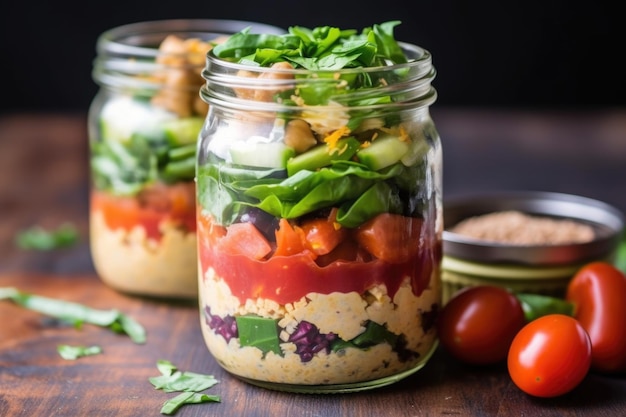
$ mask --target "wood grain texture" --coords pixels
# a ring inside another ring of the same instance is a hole
[[[208,392],[222,396],[222,402],[182,407],[176,416],[294,416],[325,417],[352,416],[621,416],[626,414],[626,378],[590,374],[578,388],[561,398],[540,400],[524,395],[510,381],[504,365],[481,368],[460,365],[440,350],[418,374],[391,386],[370,392],[340,395],[298,395],[266,390],[246,384],[222,370],[207,351],[201,336],[198,307],[195,302],[172,302],[130,296],[116,292],[103,284],[94,272],[88,248],[87,211],[88,180],[85,115],[17,115],[0,118],[0,287],[13,286],[23,291],[83,303],[95,308],[117,308],[141,322],[147,330],[147,344],[135,345],[128,337],[91,325],[77,329],[5,301],[0,302],[0,416],[89,416],[114,417],[157,416],[164,401],[174,395],[155,390],[147,379],[159,374],[155,363],[160,359],[170,360],[181,369],[215,375],[221,382]],[[518,180],[519,172],[489,159],[489,145],[501,140],[513,148],[551,160],[554,142],[525,144],[509,127],[531,116],[482,112],[442,111],[435,118],[444,139],[444,148],[452,149],[447,163],[459,164],[484,160],[488,168],[499,166],[498,183],[476,168],[450,182],[453,191],[506,184],[505,178],[521,187],[531,186],[543,174],[547,190],[559,179],[537,169],[525,180]],[[571,190],[598,198],[614,191],[619,183],[607,182],[606,172],[621,168],[622,190],[626,171],[626,151],[607,139],[595,142],[594,146],[605,146],[610,157],[593,157],[586,161],[586,173]],[[23,251],[15,248],[12,237],[21,229],[36,224],[55,226],[65,221],[73,221],[82,235],[79,244],[74,247],[46,252]],[[573,126],[592,130],[597,117],[583,118],[579,115],[530,117],[547,137],[563,135]],[[55,350],[58,344],[83,345],[98,344],[104,349],[103,354],[71,361],[62,359]],[[626,208],[625,192],[610,202]],[[608,135],[623,135],[624,130],[611,131]],[[568,162],[554,158],[557,162],[570,169]]]

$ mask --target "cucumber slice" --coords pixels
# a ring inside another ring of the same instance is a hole
[[[290,159],[287,164],[288,177],[302,170],[309,170],[313,171],[322,167],[330,165],[332,161],[347,160],[351,158],[360,147],[360,143],[355,137],[348,137],[338,140],[333,153],[327,144],[318,145],[311,149],[301,154]]]
[[[162,125],[163,130],[168,141],[173,145],[178,146],[196,143],[204,122],[204,118],[194,117],[187,118],[183,118],[166,121]]]
[[[412,166],[421,161],[428,152],[430,148],[425,138],[422,136],[418,138],[412,138],[411,143],[410,141],[408,152],[401,158],[401,162],[407,167]]]
[[[381,135],[372,142],[370,146],[361,149],[357,152],[357,156],[360,162],[372,170],[377,171],[398,162],[408,151],[410,146],[408,142],[404,141],[393,135]]]
[[[151,107],[143,101],[127,97],[122,97],[108,102],[103,108],[100,115],[100,124],[102,139],[123,142],[129,141],[132,136],[136,134],[140,134],[147,137],[158,137],[162,136],[160,125],[164,122],[170,120],[174,120],[176,116],[172,113],[159,109]]]
[[[287,165],[287,161],[295,155],[295,150],[281,142],[276,142],[264,143],[260,142],[254,143],[240,141],[234,143],[230,149],[230,153],[233,163],[246,166],[266,168],[279,168],[284,169]]]

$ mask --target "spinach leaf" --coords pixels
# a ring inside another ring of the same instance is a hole
[[[72,346],[63,344],[58,346],[57,350],[63,359],[69,360],[73,360],[77,359],[81,357],[94,355],[102,353],[101,347],[97,346]]]
[[[354,68],[384,65],[388,63],[403,63],[407,60],[393,35],[393,29],[401,22],[390,21],[364,29],[360,35],[354,30],[342,30],[335,27],[323,26],[312,29],[298,26],[290,27],[287,34],[279,35],[252,34],[248,28],[230,36],[224,43],[215,46],[212,51],[216,57],[250,64],[250,60],[260,66],[268,66],[281,61],[290,61],[298,67],[313,70],[331,71],[346,68]]]
[[[33,226],[18,233],[15,238],[15,243],[19,248],[45,251],[70,246],[74,244],[78,241],[78,232],[74,225],[70,223],[66,223],[53,230],[47,230],[40,226]]]
[[[626,274],[626,231],[622,236],[615,257],[615,266],[619,269]]]
[[[133,195],[140,191],[145,185],[160,180],[170,183],[178,181],[191,181],[195,176],[196,154],[196,143],[177,146],[168,144],[162,135],[156,134],[152,136],[146,134],[134,133],[128,141],[106,140],[92,144],[91,166],[95,188],[107,190],[117,195]]]
[[[12,287],[0,288],[0,300],[7,299],[21,306],[40,313],[71,323],[76,327],[80,327],[83,323],[87,323],[107,328],[117,333],[123,333],[128,335],[132,341],[138,344],[145,344],[146,337],[145,330],[140,324],[130,317],[115,309],[105,310],[94,309],[81,304],[22,292]]]
[[[537,294],[523,293],[516,293],[515,295],[521,303],[527,323],[531,321],[547,314],[558,313],[570,316],[573,316],[575,307],[574,304],[560,298]]]
[[[225,165],[206,165],[198,173],[202,178],[198,183],[203,184],[199,192],[200,203],[205,210],[211,210],[211,214],[220,224],[228,225],[237,219],[240,215],[251,207],[256,207],[276,217],[289,218],[296,218],[323,208],[340,207],[337,221],[347,227],[355,227],[372,217],[382,212],[401,212],[402,205],[399,198],[398,184],[394,183],[398,175],[408,172],[402,164],[396,164],[382,171],[372,171],[360,164],[350,161],[336,161],[330,166],[314,171],[302,170],[284,180],[269,176],[251,178],[252,170],[237,170]],[[262,171],[267,175],[273,171]]]
[[[219,381],[212,375],[208,375],[190,372],[183,372],[178,370],[177,367],[167,360],[158,360],[157,367],[162,375],[155,377],[150,377],[149,382],[157,389],[163,390],[165,392],[180,392],[182,393],[166,401],[161,410],[162,414],[170,415],[174,414],[183,406],[187,404],[197,404],[211,402],[220,402],[221,398],[216,395],[201,394],[200,392],[215,386]]]

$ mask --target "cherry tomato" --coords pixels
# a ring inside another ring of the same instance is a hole
[[[528,394],[538,397],[554,397],[565,394],[579,385],[589,371],[591,362],[591,342],[588,335],[582,326],[575,318],[561,314],[548,314],[532,321],[523,327],[514,338],[508,354],[507,364],[509,373],[513,381],[520,389]]]
[[[566,295],[566,299],[575,305],[574,316],[582,325],[590,336],[592,347],[592,369],[601,372],[626,372],[626,276],[617,268],[607,262],[593,262],[582,267],[569,283]]]
[[[516,334],[526,323],[524,313],[520,302],[513,294],[501,287],[483,285],[466,288],[460,291],[448,301],[442,310],[438,320],[438,328],[440,344],[453,356],[464,362],[476,365],[481,365],[497,363],[506,359],[510,344]]]

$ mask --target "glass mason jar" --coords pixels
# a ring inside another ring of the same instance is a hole
[[[114,28],[103,33],[97,41],[97,56],[94,62],[93,79],[101,86],[90,107],[88,118],[91,176],[90,217],[90,248],[95,268],[101,279],[114,289],[139,295],[173,298],[197,298],[197,273],[195,199],[195,157],[198,135],[207,113],[208,105],[200,99],[199,90],[203,82],[201,75],[208,50],[227,35],[249,27],[254,31],[282,33],[282,29],[250,22],[223,20],[164,20],[136,23]]]
[[[201,329],[209,351],[224,369],[252,384],[276,390],[310,393],[359,391],[390,384],[416,372],[424,366],[438,344],[434,321],[441,302],[442,210],[441,204],[442,158],[440,139],[428,110],[437,97],[431,83],[435,73],[429,52],[417,46],[400,43],[410,61],[404,64],[323,72],[236,64],[208,54],[201,97],[211,106],[199,140],[197,174],[198,234]],[[345,81],[363,76],[379,87],[338,94],[326,104],[302,103],[323,91],[344,89]]]

